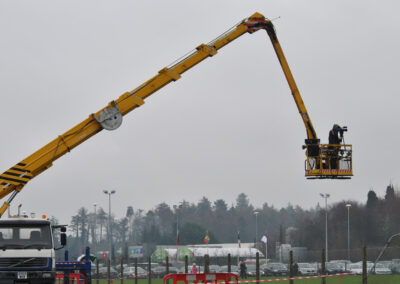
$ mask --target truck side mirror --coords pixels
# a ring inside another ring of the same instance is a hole
[[[62,246],[65,246],[67,244],[67,240],[66,235],[64,232],[60,234],[60,242]]]

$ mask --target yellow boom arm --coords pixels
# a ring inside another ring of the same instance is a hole
[[[177,62],[159,71],[157,75],[133,90],[123,94],[117,99],[109,103],[106,107],[91,115],[86,119],[74,127],[58,137],[34,153],[0,175],[0,199],[11,194],[7,201],[0,207],[0,217],[6,211],[10,203],[29,181],[51,166],[54,161],[65,154],[103,129],[112,130],[117,128],[122,122],[122,117],[134,109],[144,104],[144,99],[171,82],[180,79],[182,74],[205,59],[216,54],[218,50],[247,32],[252,33],[260,29],[265,29],[268,33],[281,65],[306,128],[308,140],[312,142],[305,144],[316,144],[318,140],[308,114],[277,38],[272,23],[261,14],[256,13],[228,31],[209,43],[200,45],[191,53]]]

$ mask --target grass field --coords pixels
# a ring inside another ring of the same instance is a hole
[[[400,275],[374,275],[369,277],[368,278],[368,284],[400,284]],[[361,276],[344,276],[343,278],[335,277],[328,277],[326,283],[329,284],[362,284],[362,280]],[[319,278],[314,279],[310,279],[294,280],[294,284],[319,284],[323,281]],[[161,284],[163,283],[162,279],[152,279],[151,282],[153,284]],[[262,283],[276,283],[289,284],[289,281],[276,281],[272,282],[259,282]],[[122,282],[125,284],[135,284],[134,280],[130,279],[126,280],[126,279]],[[149,280],[145,279],[139,279],[138,282],[140,284],[147,284]],[[99,280],[99,284],[107,284],[109,280]],[[112,284],[121,284],[121,280],[114,280]],[[267,278],[263,278],[263,280],[270,279],[274,279],[274,277]],[[95,284],[97,283],[94,279],[91,284]],[[245,279],[248,280],[255,280],[250,278]],[[244,278],[239,280],[245,280]],[[172,281],[169,283],[172,284]]]

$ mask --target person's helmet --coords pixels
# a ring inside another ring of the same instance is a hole
[[[196,263],[193,263],[193,266],[196,266]]]
[[[335,124],[333,126],[333,130],[335,131],[339,131],[340,127],[339,125]]]

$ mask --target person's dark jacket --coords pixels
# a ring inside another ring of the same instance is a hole
[[[341,138],[339,138],[339,131],[335,131],[333,128],[329,133],[329,144],[340,144],[341,142]]]
[[[243,279],[244,278],[247,276],[247,267],[245,263],[243,261],[240,265],[240,275]]]
[[[294,263],[293,267],[293,271],[294,275],[298,275],[298,271],[299,272],[297,261],[296,263]]]

